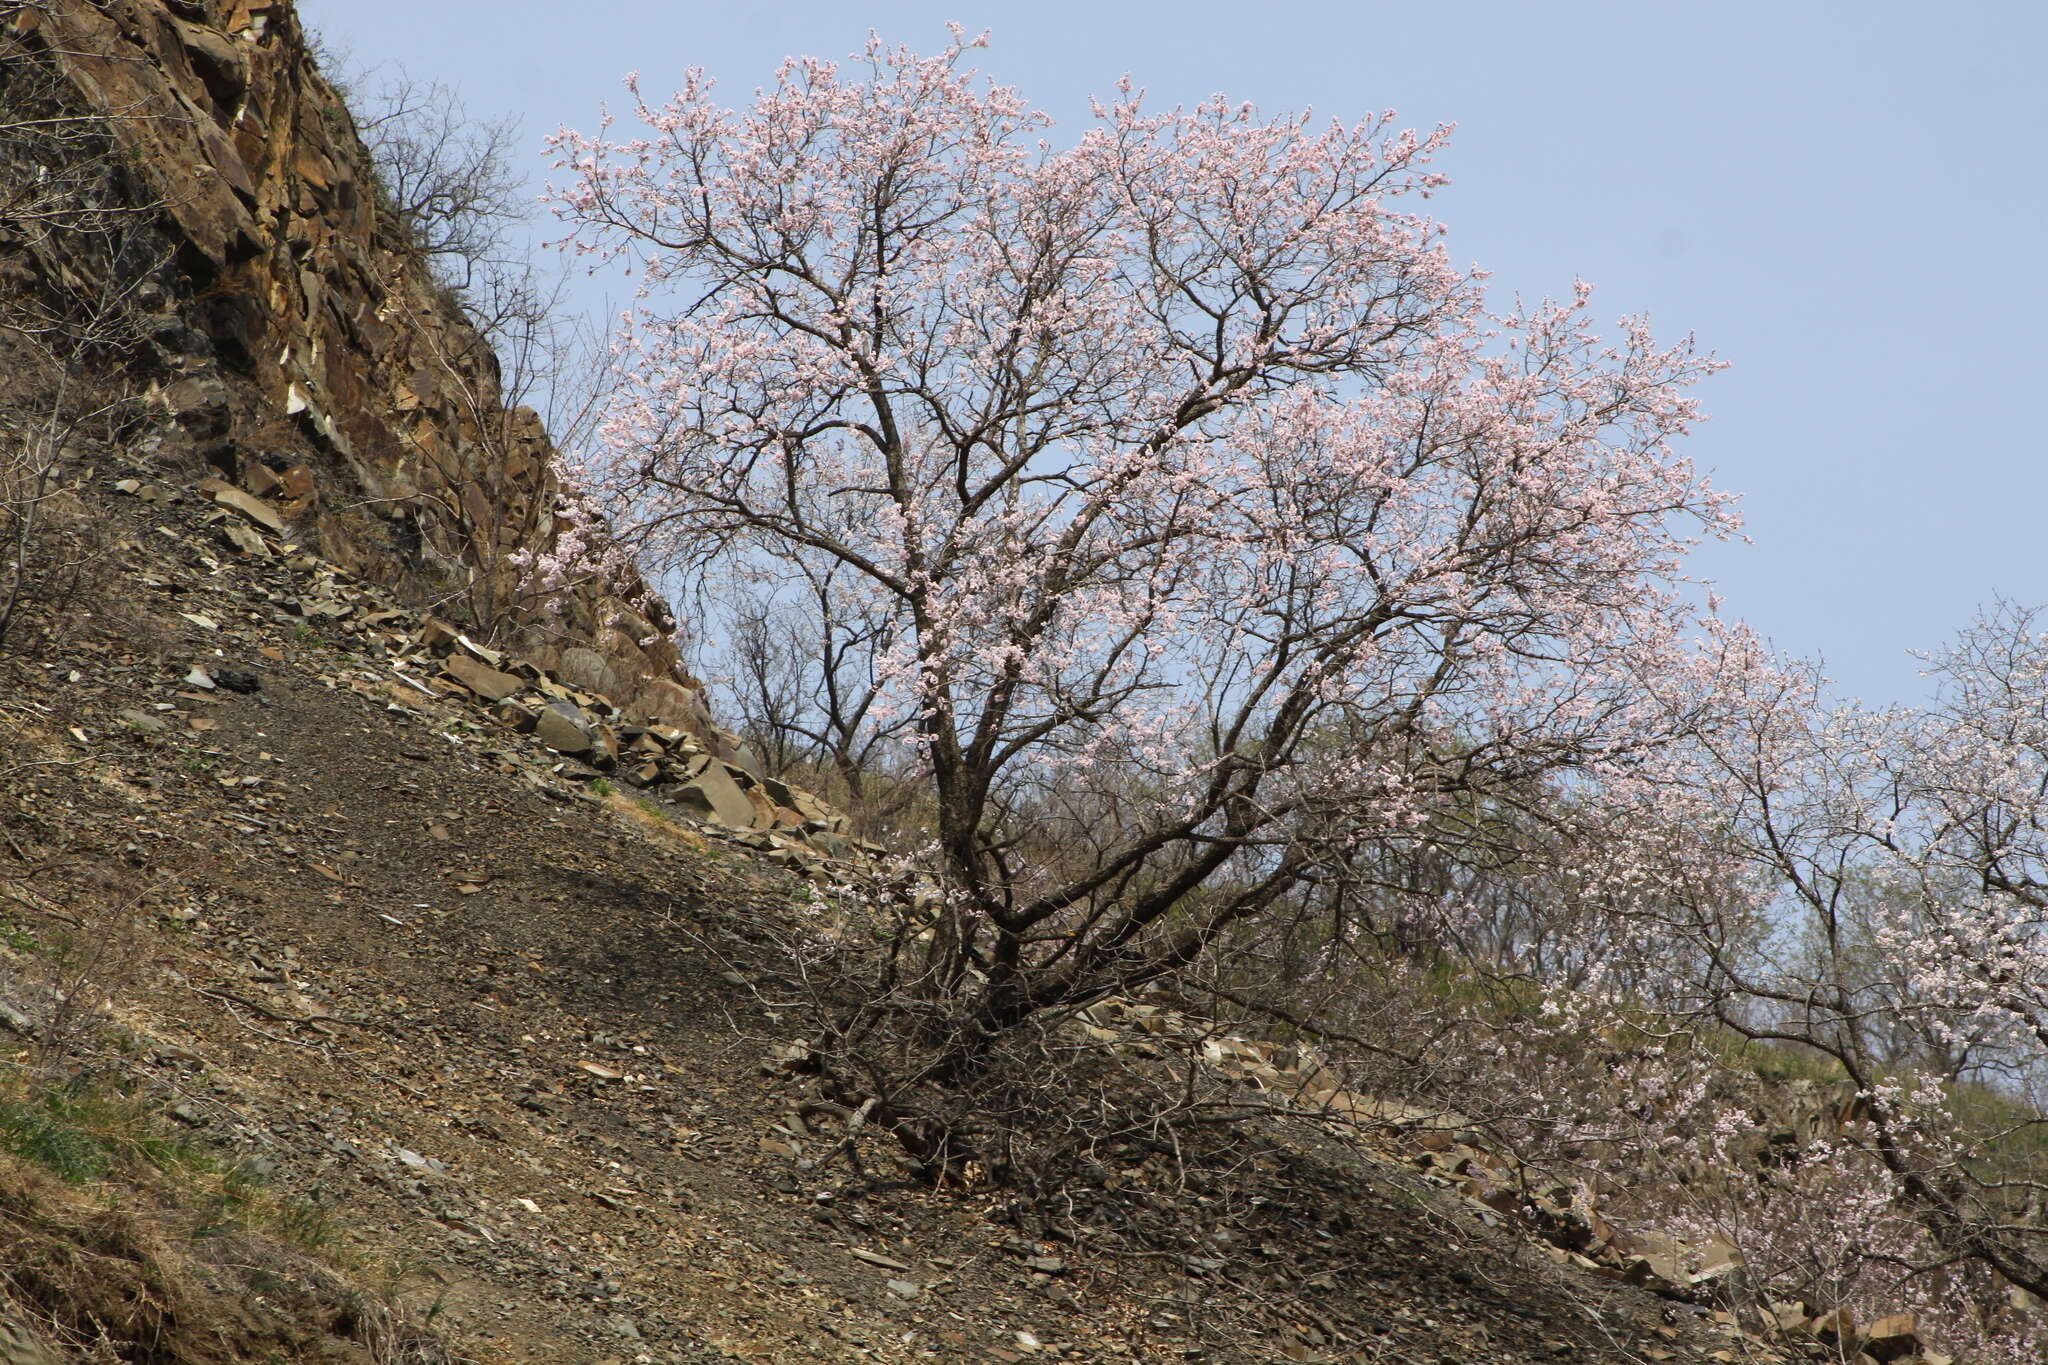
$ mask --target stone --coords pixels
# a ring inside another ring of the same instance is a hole
[[[535,711],[515,701],[503,700],[491,709],[491,713],[495,719],[522,734],[533,733],[537,726],[538,717]]]
[[[710,729],[709,713],[697,693],[671,679],[655,679],[642,688],[629,711],[630,715],[649,725],[666,726],[692,734],[702,734]]]
[[[1854,1315],[1848,1306],[1842,1306],[1818,1316],[1809,1322],[1806,1330],[1826,1345],[1845,1345],[1855,1339]]]
[[[605,658],[592,649],[581,646],[572,646],[562,651],[555,669],[556,677],[566,685],[585,691],[606,696],[616,696],[619,690],[618,678]]]
[[[900,1272],[908,1272],[912,1269],[908,1264],[891,1257],[856,1247],[847,1248],[851,1256],[868,1264]]]
[[[275,534],[282,535],[286,533],[286,524],[276,509],[270,504],[218,479],[207,479],[201,486],[215,503],[238,513]]]
[[[203,331],[191,326],[174,313],[162,313],[146,318],[143,323],[151,340],[172,357],[210,358],[215,354],[211,339]]]
[[[852,857],[855,851],[851,843],[839,835],[828,830],[812,830],[805,833],[807,842],[825,856],[836,859],[846,859]]]
[[[772,829],[776,822],[774,804],[758,786],[751,785],[749,780],[742,770],[728,764],[725,772],[741,789],[753,808],[754,814],[751,824],[757,829]]]
[[[784,785],[783,795],[787,800],[778,799],[778,803],[786,805],[804,815],[807,820],[838,833],[844,833],[848,827],[847,817],[830,807],[806,790]]]
[[[743,740],[731,744],[728,751],[722,749],[721,756],[729,764],[744,774],[747,781],[758,784],[763,778],[765,769],[752,749]]]
[[[232,422],[230,396],[224,383],[214,376],[195,376],[175,381],[161,390],[161,400],[178,424],[192,436],[204,439],[225,436]]]
[[[401,1163],[415,1169],[431,1171],[437,1173],[445,1173],[447,1169],[446,1165],[437,1159],[424,1156],[410,1149],[402,1147],[394,1147],[391,1152]]]
[[[249,59],[242,46],[212,28],[192,23],[175,23],[175,31],[187,58],[205,90],[212,98],[215,108],[230,117],[250,84]]]
[[[1920,1353],[1921,1343],[1917,1331],[1917,1320],[1912,1313],[1899,1313],[1880,1318],[1870,1325],[1862,1345],[1863,1352],[1880,1362],[1890,1362]]]
[[[307,465],[296,465],[285,470],[280,476],[279,494],[283,502],[293,505],[309,503],[315,494],[315,475]]]
[[[504,662],[504,657],[501,652],[474,642],[465,635],[458,633],[455,638],[455,647],[472,659],[492,668],[500,668]]]
[[[590,723],[580,710],[571,703],[558,701],[540,711],[536,719],[535,736],[550,748],[568,757],[581,757],[591,752],[593,742]]]
[[[265,465],[258,461],[251,460],[244,465],[240,474],[240,482],[245,491],[259,498],[268,498],[274,496],[282,486],[282,480]]]
[[[308,616],[320,616],[335,619],[340,619],[352,615],[353,609],[347,602],[335,597],[329,596],[302,599],[298,605],[302,614]]]
[[[693,772],[681,783],[671,799],[684,808],[734,828],[749,829],[753,827],[756,815],[754,805],[729,774],[722,763],[707,757],[692,761]]]
[[[441,654],[453,649],[460,638],[460,632],[450,624],[437,618],[429,617],[422,623],[417,638],[423,647],[437,654]]]
[[[259,534],[241,521],[229,520],[222,523],[221,529],[222,539],[233,549],[242,554],[266,559],[270,553],[266,544]]]
[[[444,672],[471,692],[488,702],[499,702],[519,692],[524,686],[523,680],[492,668],[463,654],[450,655],[444,665]]]
[[[166,732],[167,724],[161,718],[144,712],[125,708],[117,713],[120,720],[130,728],[138,732],[148,734],[160,734]]]
[[[8,1321],[0,1321],[0,1365],[62,1365],[64,1358],[41,1340],[31,1335],[26,1325]]]

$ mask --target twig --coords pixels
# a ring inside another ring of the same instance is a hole
[[[267,1040],[315,1052],[332,1060],[324,1045],[318,1045],[274,1034],[254,1025],[245,1019],[230,1005],[227,1011],[234,1020],[246,1030]],[[260,1012],[268,1013],[259,1007],[235,997],[219,996],[222,1000],[234,1000]],[[202,994],[215,994],[201,989]],[[269,1015],[275,1019],[281,1016]]]
[[[205,987],[193,987],[197,993],[212,998],[241,1005],[275,1022],[317,1027],[327,1024],[344,1024],[357,1027],[376,1028],[381,1026],[373,1021],[351,1019],[338,1016],[303,1016],[284,1014],[258,1002],[233,993]]]

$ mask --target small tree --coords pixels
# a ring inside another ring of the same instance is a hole
[[[959,32],[930,59],[870,42],[853,68],[793,60],[745,112],[720,109],[697,72],[665,106],[633,97],[640,138],[561,132],[553,142],[572,181],[554,197],[580,251],[632,262],[644,284],[627,336],[635,379],[585,480],[603,488],[647,555],[671,568],[735,562],[837,576],[831,601],[790,593],[784,607],[842,613],[809,633],[883,626],[871,726],[907,716],[933,809],[942,900],[895,956],[885,987],[827,1024],[816,1051],[828,1088],[895,1133],[935,1176],[993,1152],[958,1106],[1021,1035],[1097,999],[1171,978],[1345,877],[1366,849],[1447,836],[1430,811],[1551,776],[1619,771],[1706,722],[1719,691],[1674,709],[1656,680],[1715,667],[1683,644],[1689,616],[1671,586],[1690,533],[1729,531],[1732,512],[1668,447],[1696,415],[1685,389],[1714,363],[1631,322],[1612,344],[1586,330],[1587,295],[1489,317],[1477,274],[1454,269],[1417,201],[1443,182],[1427,165],[1448,134],[1400,132],[1391,115],[1324,127],[1223,102],[1153,113],[1127,84],[1064,149],[1039,140],[1050,119],[963,69]]]

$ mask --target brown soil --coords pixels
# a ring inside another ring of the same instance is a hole
[[[1391,1160],[1305,1123],[1258,1137],[1252,1161],[1158,1194],[1187,1231],[1182,1247],[1103,1246],[1016,1208],[1003,1190],[929,1191],[895,1178],[887,1150],[867,1149],[863,1183],[845,1165],[801,1169],[782,1141],[792,1093],[760,1060],[796,1027],[775,1008],[773,939],[804,910],[803,884],[733,848],[665,837],[545,769],[522,738],[476,724],[478,712],[406,689],[353,635],[295,624],[290,569],[236,559],[189,492],[157,505],[109,496],[127,593],[32,658],[1,661],[0,882],[18,892],[0,916],[39,937],[88,931],[121,951],[101,969],[129,1070],[225,1154],[261,1158],[280,1190],[334,1210],[342,1264],[402,1282],[462,1355],[481,1361],[1574,1361],[1695,1360],[1740,1347],[1698,1310],[1571,1270]],[[200,691],[183,682],[193,665],[255,673],[257,692]],[[124,708],[167,723],[161,734],[119,718]],[[316,1358],[310,1346],[271,1344],[283,1358]]]

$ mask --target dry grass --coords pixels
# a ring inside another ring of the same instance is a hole
[[[397,1285],[363,1289],[360,1269],[349,1264],[331,1210],[280,1191],[249,1166],[228,1159],[172,1124],[152,1099],[112,1081],[44,1082],[17,1059],[0,1063],[0,1317],[33,1326],[35,1337],[91,1360],[146,1359],[166,1365],[315,1358],[383,1364],[455,1361],[449,1347],[402,1305]]]
[[[605,808],[634,828],[668,845],[697,852],[709,852],[716,847],[709,839],[668,815],[652,801],[606,783],[602,789],[593,789],[593,796]]]

